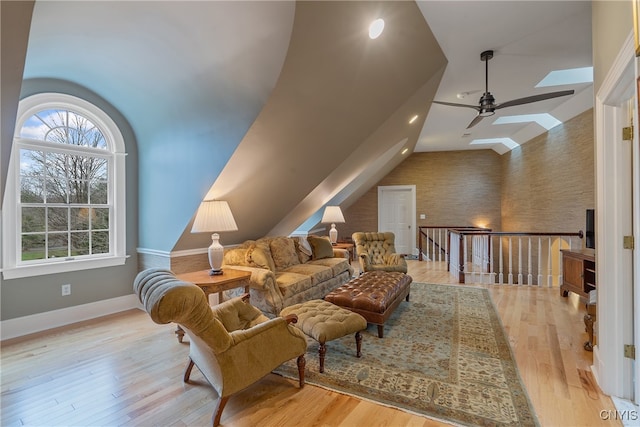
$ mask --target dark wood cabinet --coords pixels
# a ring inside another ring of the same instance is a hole
[[[595,251],[590,249],[585,249],[580,251],[562,250],[563,282],[560,287],[561,295],[566,298],[569,291],[573,292],[587,299],[590,291],[596,289]]]

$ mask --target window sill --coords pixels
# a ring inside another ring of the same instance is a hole
[[[123,265],[129,256],[112,256],[103,258],[81,260],[67,261],[56,263],[34,265],[6,268],[2,270],[3,279],[8,280],[35,276],[69,272]]]

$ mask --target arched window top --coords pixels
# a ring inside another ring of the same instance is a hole
[[[100,149],[109,149],[108,145],[104,135],[98,126],[90,119],[78,113],[67,108],[63,109],[44,109],[32,115],[24,121],[19,133],[20,137],[42,141]]]
[[[32,95],[20,101],[18,109],[15,138],[62,144],[67,144],[83,148],[104,150],[115,153],[125,153],[124,140],[116,124],[104,111],[88,101],[71,95],[56,93],[42,93]]]

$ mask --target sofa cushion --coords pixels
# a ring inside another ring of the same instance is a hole
[[[246,262],[248,266],[263,268],[268,269],[275,272],[276,270],[274,262],[271,256],[271,253],[269,247],[263,244],[255,244],[251,245],[246,254]]]
[[[332,270],[334,277],[345,271],[349,271],[350,267],[351,267],[348,260],[344,258],[324,258],[310,261],[306,264],[313,265],[318,265],[328,267]]]
[[[300,263],[295,247],[294,241],[290,238],[286,237],[276,237],[271,240],[269,245],[276,270],[278,271],[283,270],[290,266],[295,265]]]
[[[289,267],[283,271],[290,272],[300,274],[311,277],[312,283],[314,286],[317,284],[330,279],[334,276],[332,268],[328,266],[321,265],[315,264],[306,263],[304,264],[299,264],[293,265]]]
[[[306,237],[312,248],[313,255],[312,259],[316,259],[333,258],[333,247],[328,237],[323,237],[310,235],[311,236]]]
[[[282,294],[284,299],[290,298],[295,295],[305,291],[313,286],[312,283],[311,277],[293,272],[284,271],[276,273],[276,283]]]

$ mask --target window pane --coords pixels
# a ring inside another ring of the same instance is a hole
[[[44,152],[22,149],[20,151],[20,189],[21,193],[20,198],[21,202],[26,203],[42,203],[44,199]]]
[[[92,254],[98,254],[109,253],[109,235],[107,231],[98,231],[92,233]]]
[[[70,208],[70,230],[89,230],[89,216],[90,208]]]
[[[103,181],[92,181],[90,191],[90,203],[95,204],[108,204],[108,186],[107,182]]]
[[[89,232],[75,232],[71,234],[71,256],[90,255],[89,244]]]
[[[45,207],[22,207],[22,232],[45,232]]]
[[[47,203],[67,203],[68,193],[68,167],[67,156],[60,153],[47,153],[46,158],[46,187]]]
[[[22,261],[26,261],[40,259],[45,259],[45,234],[36,234],[34,235],[22,235]]]
[[[101,229],[109,229],[109,208],[92,208],[92,224],[91,228],[94,230]]]
[[[86,204],[90,201],[88,200],[89,194],[88,182],[83,180],[69,180],[70,185],[69,198],[69,203],[82,204]]]
[[[106,159],[100,158],[93,158],[94,162],[91,169],[91,178],[97,180],[108,180],[108,168],[107,170],[108,163]]]
[[[69,257],[68,237],[67,233],[50,233],[48,236],[48,258]]]
[[[65,231],[69,230],[68,216],[69,212],[69,208],[48,208],[48,216],[47,220],[48,226],[48,231]]]

